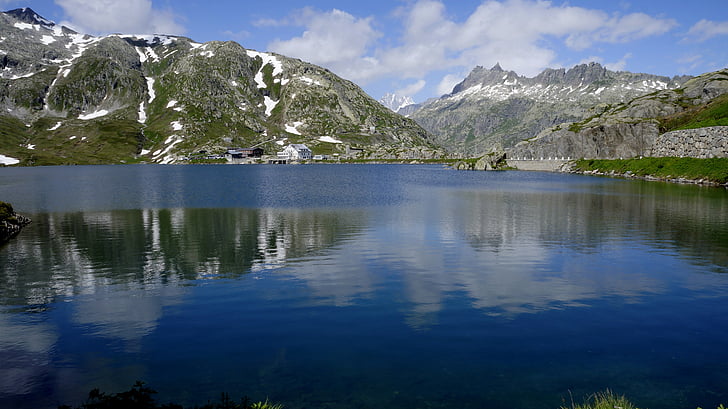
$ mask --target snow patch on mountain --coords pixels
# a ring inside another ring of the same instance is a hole
[[[146,77],[147,85],[149,96],[148,103],[150,104],[155,100],[156,96],[155,90],[154,89],[155,79],[151,77]]]
[[[110,112],[107,110],[100,110],[84,115],[79,115],[78,119],[83,120],[89,120],[99,118],[107,115]]]
[[[265,113],[266,116],[270,116],[272,112],[272,111],[277,105],[279,101],[276,101],[265,95],[264,99],[264,103],[266,108]]]
[[[19,161],[18,159],[0,154],[0,164],[3,165],[14,165],[20,163],[20,159]]]
[[[310,77],[300,76],[302,77],[298,77],[297,79],[309,85],[313,85],[322,86],[322,83],[319,81],[309,78]]]
[[[15,22],[13,26],[19,29],[24,30],[31,30],[40,31],[41,26],[40,25],[28,24],[29,23]]]
[[[317,139],[322,142],[332,143],[337,144],[344,143],[340,140],[338,140],[330,136],[321,136],[321,137]]]
[[[57,41],[57,40],[54,36],[48,35],[43,35],[41,38],[41,42],[46,45],[49,45]]]
[[[299,132],[297,128],[302,125],[304,123],[300,121],[296,121],[291,125],[286,124],[285,127],[286,132],[293,133],[291,134],[301,135],[300,130]]]
[[[262,64],[259,70],[255,75],[254,79],[259,89],[268,88],[264,81],[264,76],[263,71],[264,67],[270,64],[273,67],[272,76],[275,77],[283,73],[283,67],[281,61],[271,54],[267,53],[258,52],[253,50],[246,50],[246,54],[251,58],[255,58],[258,57],[262,59]]]

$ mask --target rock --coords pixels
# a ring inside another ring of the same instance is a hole
[[[4,244],[11,239],[18,235],[22,229],[24,227],[31,223],[30,219],[24,216],[17,214],[9,203],[0,202],[0,245]]]

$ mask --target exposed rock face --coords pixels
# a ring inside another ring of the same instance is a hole
[[[721,127],[710,127],[695,129],[674,131],[665,133],[659,136],[654,142],[650,152],[650,156],[657,157],[668,157],[685,156],[699,158],[728,158],[728,127],[723,126]]]
[[[474,170],[478,171],[495,170],[503,169],[507,164],[505,152],[492,152],[479,158],[475,162],[471,161],[460,161],[454,164],[453,168],[457,170]]]
[[[688,77],[671,78],[646,74],[610,71],[596,63],[577,65],[571,69],[547,69],[533,79],[521,76],[512,71],[505,71],[498,65],[490,69],[476,67],[464,81],[454,87],[453,92],[438,99],[427,102],[409,116],[438,137],[437,141],[455,152],[470,155],[486,151],[511,147],[520,141],[537,135],[543,130],[564,123],[578,121],[593,115],[592,107],[600,105],[603,110],[611,104],[621,103],[650,92],[676,88],[686,81]]]
[[[660,91],[642,96],[625,103],[604,107],[583,121],[558,125],[545,130],[532,139],[526,140],[507,150],[509,158],[540,158],[545,157],[602,158],[607,159],[643,156],[665,156],[665,152],[670,152],[671,156],[693,156],[692,151],[704,156],[720,150],[721,140],[709,144],[703,137],[700,142],[705,144],[705,148],[695,149],[689,146],[688,138],[679,142],[676,136],[661,137],[660,119],[670,115],[678,114],[694,107],[703,105],[728,92],[728,69],[705,74],[690,80],[678,89]],[[719,130],[703,133],[707,137],[721,136],[724,131]],[[702,131],[692,131],[687,134],[695,137]]]
[[[0,245],[4,244],[11,239],[18,235],[22,229],[24,227],[31,223],[30,219],[15,212],[10,204],[4,202],[0,202]]]

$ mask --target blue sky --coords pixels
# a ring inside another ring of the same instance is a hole
[[[233,40],[250,49],[276,52],[320,65],[358,84],[378,100],[386,91],[407,94],[420,101],[447,93],[477,65],[490,67],[499,62],[503,68],[531,77],[546,68],[568,67],[595,60],[611,69],[671,76],[685,74],[695,75],[728,67],[728,9],[722,0],[694,0],[690,2],[671,0],[577,0],[567,1],[505,0],[370,0],[362,2],[346,2],[327,0],[278,1],[192,0],[0,0],[0,4],[6,10],[18,7],[30,7],[43,16],[82,32],[96,35],[117,32],[130,34],[157,33],[184,35],[196,41]]]

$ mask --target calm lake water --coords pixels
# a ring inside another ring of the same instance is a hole
[[[641,408],[713,408],[728,401],[728,193],[722,189],[556,174],[517,172],[457,172],[437,166],[395,165],[219,166],[146,166],[0,168],[0,198],[34,220],[17,239],[0,248],[0,408],[53,408],[60,404],[80,405],[92,388],[119,393],[141,379],[158,392],[157,401],[201,405],[227,391],[232,397],[281,402],[288,408],[555,408],[607,388],[627,396]]]

